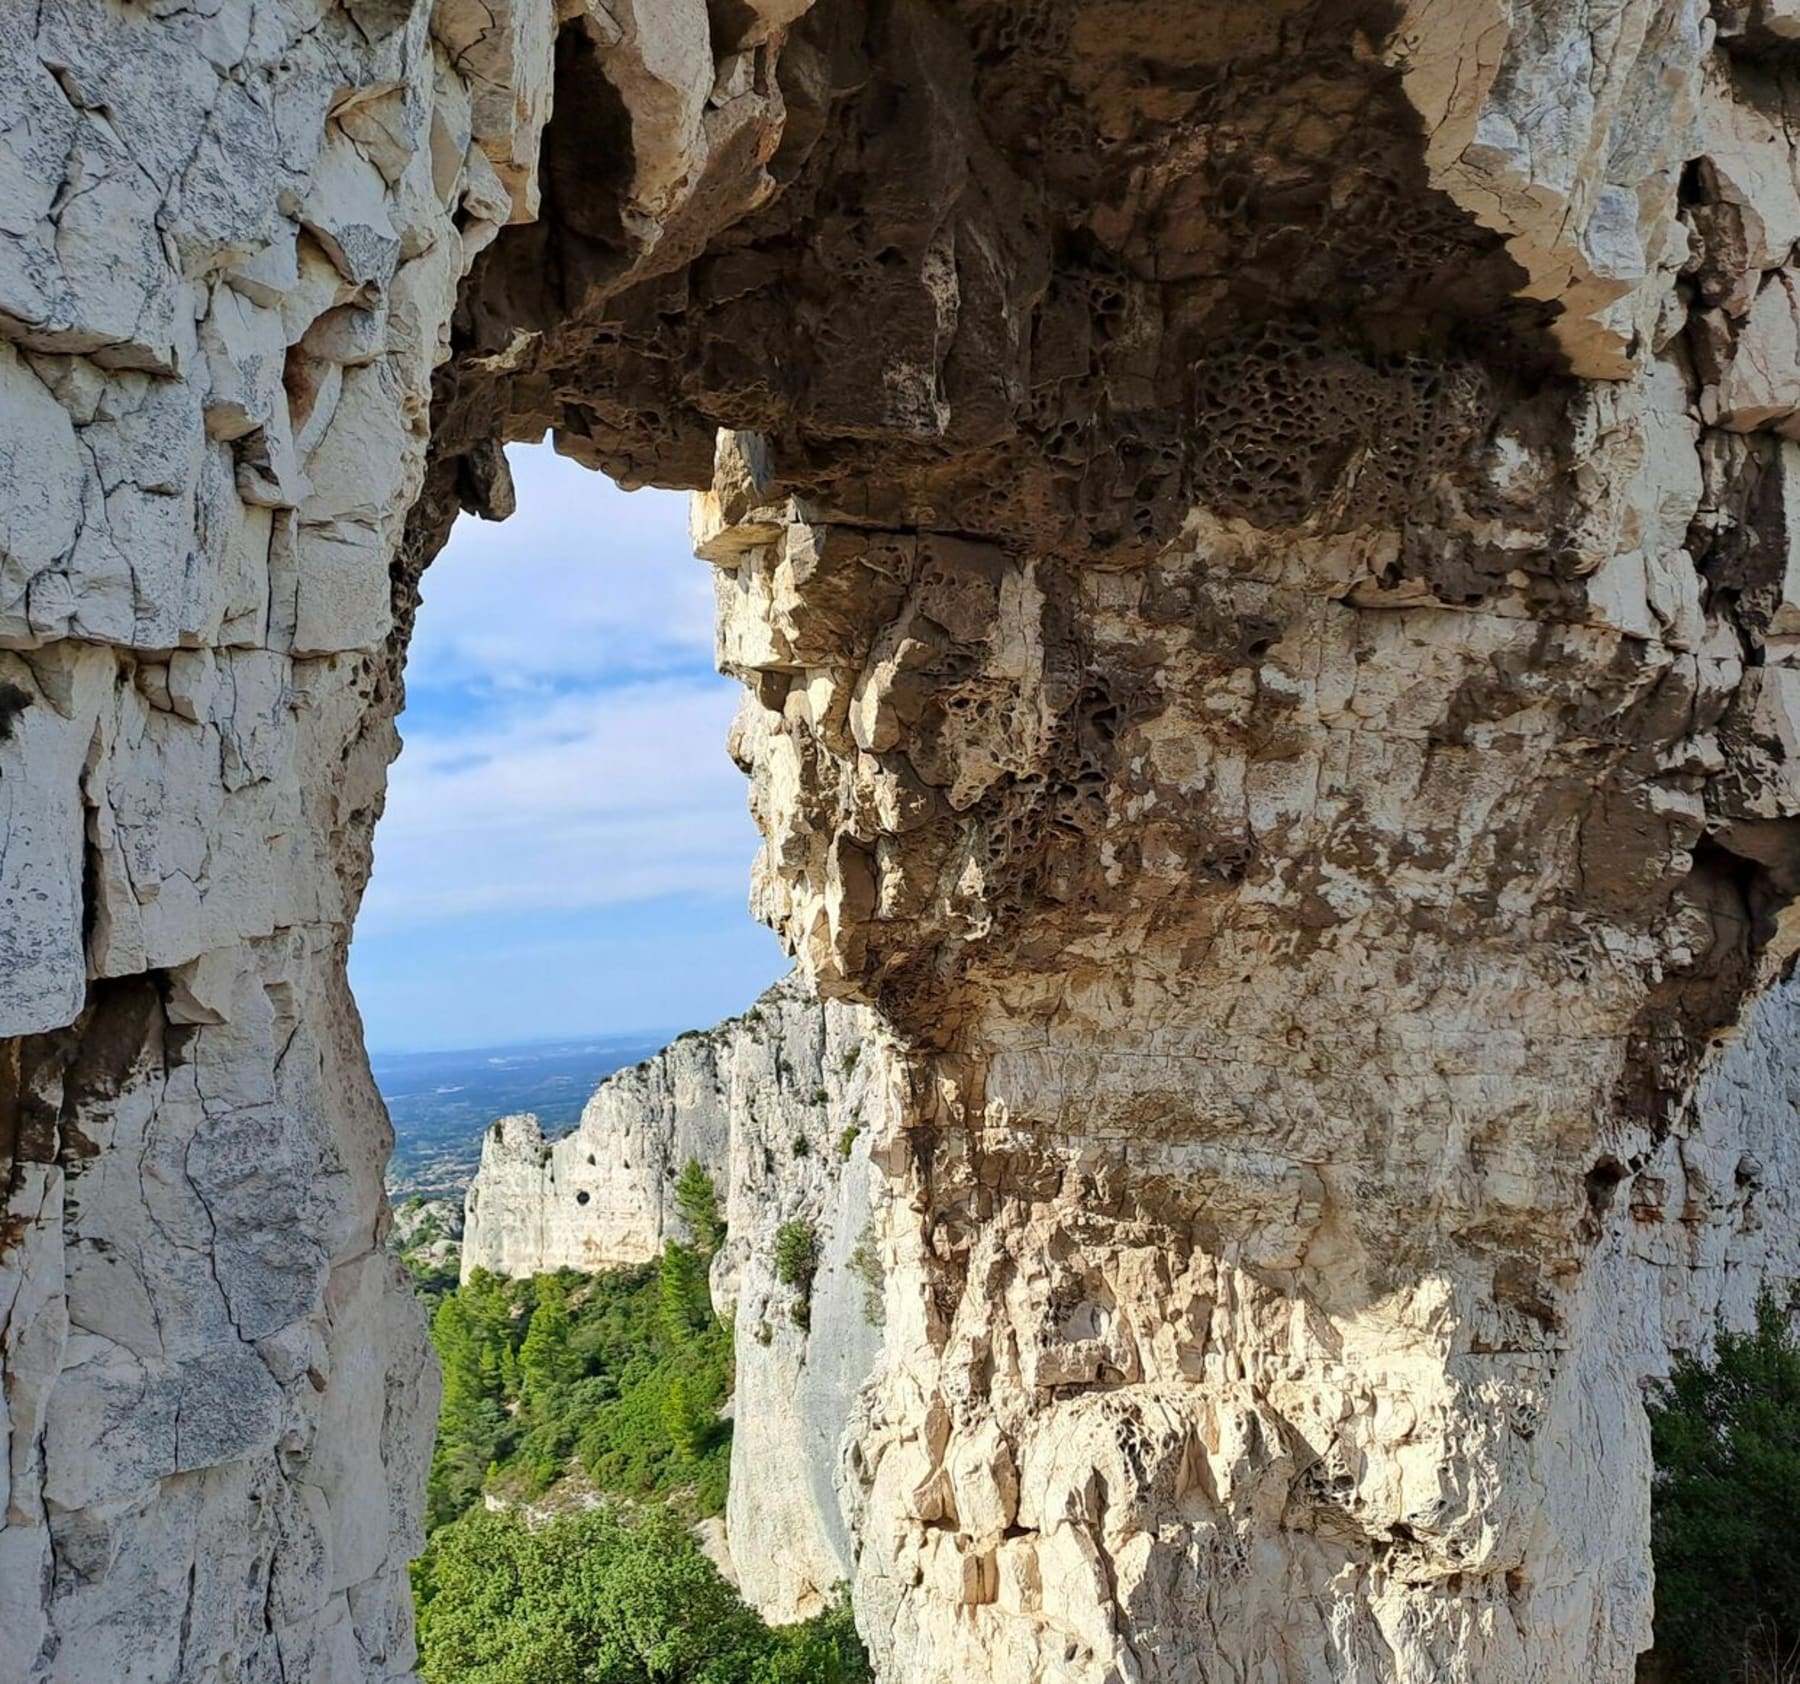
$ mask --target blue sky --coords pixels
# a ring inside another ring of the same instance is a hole
[[[748,870],[757,845],[742,779],[723,746],[741,690],[713,671],[711,571],[689,551],[684,494],[628,492],[538,446],[511,450],[519,513],[502,524],[463,518],[429,573],[409,661],[403,750],[375,842],[375,868],[351,951],[351,974],[371,1047],[385,1052],[487,1046],[535,1038],[704,1026],[744,1006],[786,967],[776,939],[746,912]]]

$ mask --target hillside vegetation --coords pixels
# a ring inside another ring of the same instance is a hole
[[[1763,1299],[1754,1329],[1742,1334],[1721,1331],[1711,1362],[1685,1355],[1653,1396],[1650,1421],[1657,1469],[1653,1491],[1653,1537],[1656,1571],[1656,1651],[1645,1673],[1670,1684],[1800,1684],[1800,1343],[1792,1331],[1790,1313],[1771,1298]]]
[[[724,1510],[730,1451],[730,1423],[721,1417],[733,1375],[732,1330],[713,1312],[707,1285],[709,1254],[724,1236],[715,1194],[699,1165],[687,1166],[678,1194],[695,1245],[670,1244],[654,1265],[587,1275],[569,1271],[512,1281],[479,1270],[453,1289],[422,1271],[420,1292],[436,1301],[431,1334],[443,1368],[444,1395],[428,1490],[428,1548],[413,1570],[423,1677],[430,1684],[863,1684],[869,1671],[845,1601],[799,1626],[771,1630],[747,1607],[699,1547],[693,1525]]]

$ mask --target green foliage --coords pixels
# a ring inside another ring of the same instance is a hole
[[[794,1137],[791,1143],[791,1151],[793,1156],[798,1159],[804,1159],[810,1156],[811,1148],[810,1142],[805,1135],[799,1134]]]
[[[860,1132],[860,1124],[853,1122],[843,1129],[837,1143],[837,1150],[840,1161],[848,1161],[852,1154],[856,1140]]]
[[[861,1051],[860,1043],[848,1048],[842,1056],[841,1067],[843,1075],[847,1078],[853,1073],[858,1063]]]
[[[885,1284],[885,1271],[880,1254],[874,1219],[871,1215],[848,1260],[849,1269],[863,1285],[865,1321],[872,1327],[881,1327],[885,1318],[884,1292]]]
[[[409,1252],[402,1254],[402,1260],[413,1278],[414,1290],[418,1297],[428,1305],[435,1306],[447,1296],[455,1292],[459,1281],[459,1264],[452,1258],[439,1263],[432,1263]]]
[[[856,1630],[847,1592],[842,1587],[830,1607],[807,1622],[776,1629],[769,1652],[759,1660],[751,1676],[751,1684],[866,1684],[870,1674],[867,1657]]]
[[[716,1188],[712,1178],[697,1159],[690,1158],[684,1166],[676,1185],[676,1204],[693,1244],[710,1257],[725,1239],[726,1227],[720,1212]]]
[[[783,1224],[777,1230],[773,1262],[777,1278],[783,1285],[794,1289],[796,1297],[790,1312],[795,1324],[804,1329],[809,1328],[812,1291],[818,1261],[817,1238],[812,1225],[796,1218]]]
[[[420,1672],[427,1684],[866,1684],[869,1670],[842,1598],[821,1616],[801,1626],[770,1630],[744,1605],[703,1555],[685,1525],[666,1508],[629,1509],[613,1507],[562,1517],[534,1531],[512,1515],[473,1514],[436,1532],[414,1575],[421,1644]]]
[[[700,1551],[690,1528],[695,1516],[723,1511],[730,1428],[718,1418],[732,1379],[732,1333],[711,1311],[704,1249],[671,1244],[657,1265],[585,1277],[570,1271],[511,1282],[479,1270],[438,1302],[431,1327],[444,1372],[444,1405],[429,1491],[430,1542],[413,1575],[419,1616],[420,1676],[431,1684],[865,1684],[869,1669],[844,1599],[807,1624],[771,1631],[742,1603]],[[534,1527],[515,1511],[487,1514],[478,1501],[484,1486],[529,1497],[563,1476],[577,1453],[590,1478],[616,1501]],[[800,1223],[805,1245],[787,1244],[808,1291],[815,1262],[812,1231]]]
[[[663,1332],[672,1345],[684,1345],[710,1325],[713,1319],[706,1271],[699,1252],[687,1246],[671,1244],[666,1247],[658,1266],[659,1303]]]
[[[1727,1678],[1755,1684],[1776,1684],[1800,1674],[1800,1348],[1783,1307],[1767,1297],[1759,1304],[1755,1331],[1740,1336],[1721,1332],[1712,1364],[1683,1356],[1651,1400],[1651,1427],[1657,1470],[1653,1494],[1653,1542],[1657,1574],[1656,1655],[1671,1679],[1696,1684]]]
[[[428,1524],[440,1527],[466,1512],[489,1484],[513,1495],[534,1496],[562,1476],[576,1456],[601,1489],[631,1496],[676,1495],[696,1513],[722,1513],[729,1456],[729,1425],[716,1419],[732,1380],[731,1331],[712,1314],[698,1252],[672,1246],[660,1265],[587,1277],[568,1271],[517,1283],[479,1271],[437,1307],[431,1330],[444,1372],[444,1400],[428,1492]]]
[[[775,1272],[780,1283],[809,1295],[817,1266],[817,1243],[815,1231],[810,1223],[799,1218],[781,1224],[776,1234],[774,1256]]]

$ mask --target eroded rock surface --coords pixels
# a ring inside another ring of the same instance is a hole
[[[411,1663],[403,1585],[429,1408],[415,1320],[385,1250],[381,1124],[342,975],[421,573],[459,508],[507,513],[503,441],[541,435],[623,479],[702,487],[695,535],[720,584],[722,657],[750,691],[735,741],[767,840],[754,892],[819,989],[883,1017],[896,1060],[872,1129],[887,1335],[848,1462],[859,1614],[887,1678],[1624,1681],[1651,1634],[1641,1376],[1794,1256],[1785,1187],[1782,973],[1794,948],[1800,376],[1792,18],[1777,0],[1164,4],[1159,0],[519,0],[166,7],[58,0],[0,20],[0,941],[8,1211],[0,1274],[8,1461],[0,1551],[6,1678],[397,1678]]]

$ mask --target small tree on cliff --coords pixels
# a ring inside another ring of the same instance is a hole
[[[1785,1684],[1800,1677],[1800,1349],[1785,1310],[1770,1297],[1760,1302],[1754,1331],[1740,1335],[1721,1332],[1712,1364],[1684,1355],[1651,1400],[1652,1439],[1657,1468],[1653,1493],[1653,1542],[1656,1566],[1656,1662],[1665,1677],[1687,1684],[1716,1684],[1727,1679],[1754,1684]]]
[[[697,1159],[690,1158],[681,1171],[675,1189],[677,1209],[695,1246],[708,1256],[717,1251],[725,1236],[725,1224],[720,1213],[716,1188],[711,1177]]]

